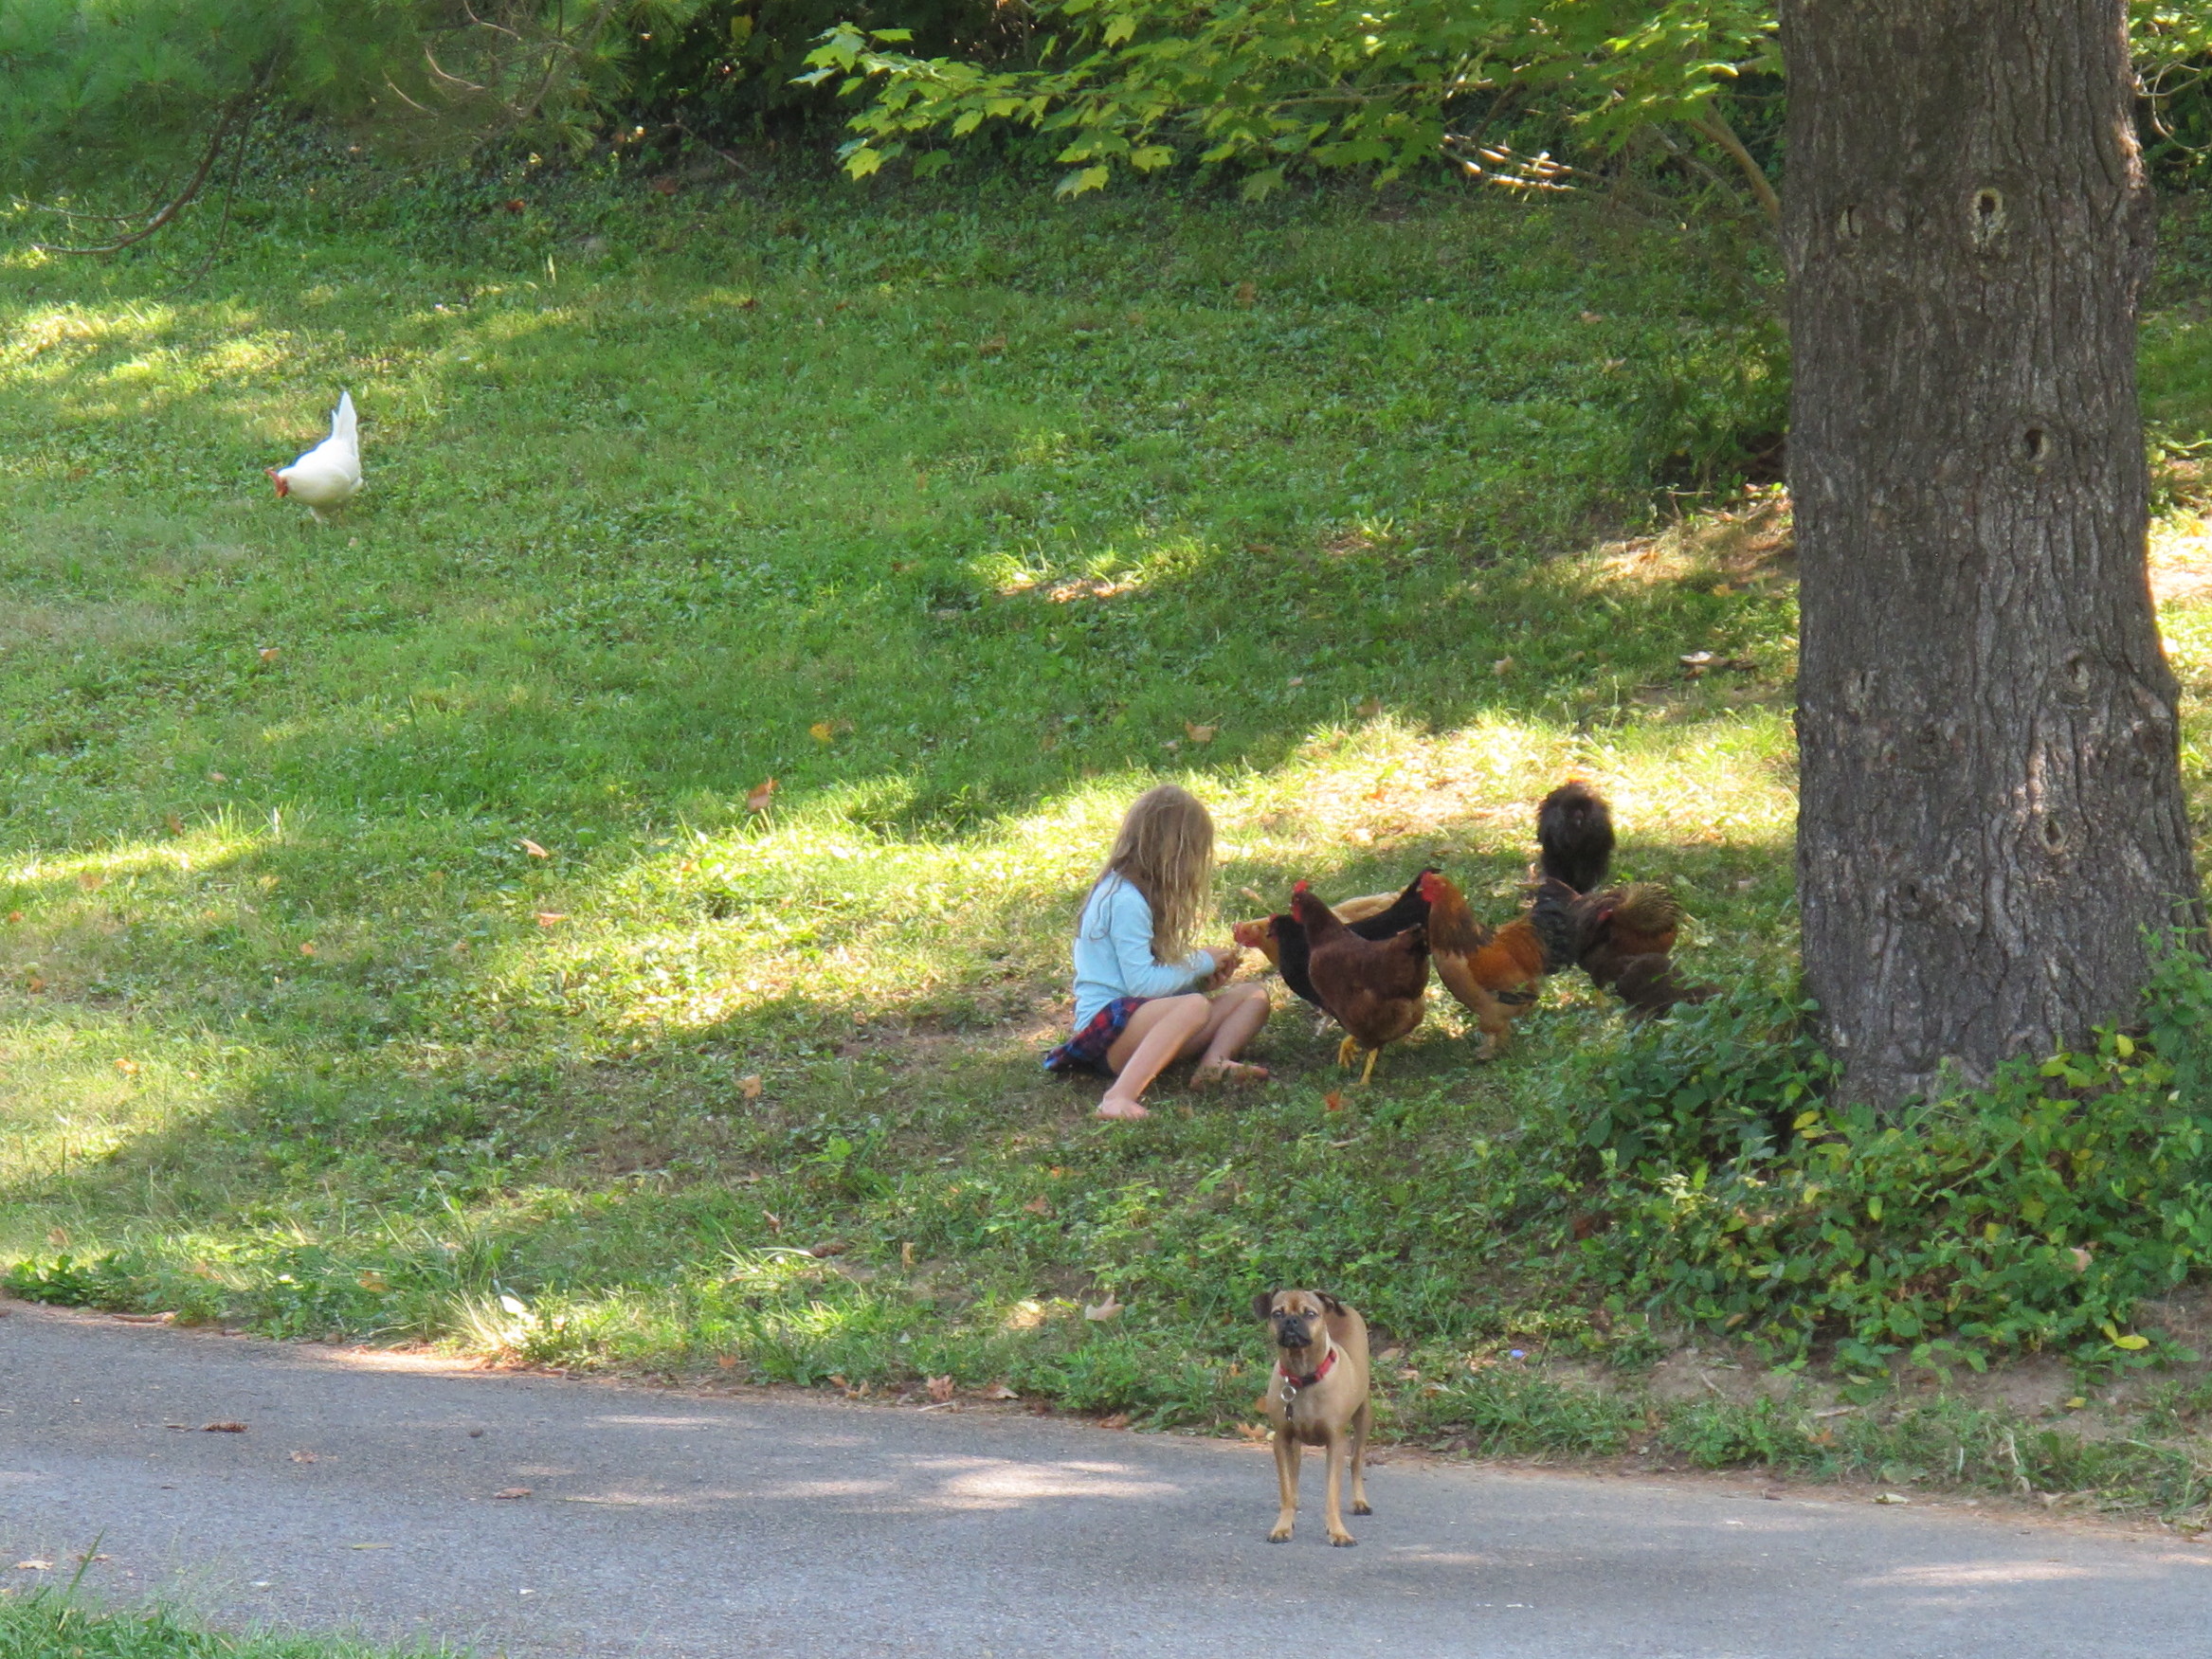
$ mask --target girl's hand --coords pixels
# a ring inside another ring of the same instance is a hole
[[[1240,963],[1243,954],[1241,948],[1233,946],[1226,947],[1209,947],[1209,953],[1215,964],[1213,971],[1205,982],[1207,990],[1218,990],[1227,983]]]

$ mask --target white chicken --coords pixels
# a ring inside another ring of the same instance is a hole
[[[325,519],[327,510],[341,506],[358,492],[362,483],[355,412],[349,394],[344,390],[333,416],[331,437],[301,455],[288,467],[265,469],[280,497],[294,496],[308,506],[317,521]]]

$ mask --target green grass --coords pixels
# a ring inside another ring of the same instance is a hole
[[[394,1659],[399,1650],[330,1638],[258,1632],[244,1634],[216,1632],[186,1621],[165,1609],[114,1612],[92,1609],[68,1596],[41,1592],[19,1597],[11,1591],[0,1591],[0,1659]],[[407,1649],[409,1659],[427,1659],[427,1649]]]
[[[1252,1289],[1320,1278],[1362,1305],[1392,1347],[1399,1429],[1530,1450],[1625,1448],[1642,1410],[1529,1373],[1512,1355],[1634,1357],[1573,1279],[1568,1193],[1535,1152],[1574,1134],[1573,1061],[1632,1039],[1588,988],[1556,988],[1500,1063],[1477,1066],[1448,1005],[1354,1091],[1287,995],[1264,1042],[1282,1081],[1249,1099],[1165,1093],[1146,1126],[1099,1127],[1091,1087],[1042,1078],[1036,1059],[1065,1015],[1066,934],[1122,804],[1161,777],[1197,788],[1222,826],[1224,916],[1309,875],[1328,893],[1378,889],[1439,856],[1493,915],[1512,908],[1538,795],[1572,768],[1614,797],[1626,873],[1673,882],[1697,917],[1686,952],[1704,978],[1786,983],[1792,972],[1789,583],[1755,551],[1775,513],[1762,498],[1626,550],[1663,487],[1724,465],[1779,420],[1772,266],[1761,249],[1586,205],[1332,192],[1256,210],[1172,193],[1065,208],[1016,187],[907,196],[807,181],[651,192],[599,177],[390,175],[328,155],[260,181],[236,248],[180,294],[194,245],[112,266],[12,252],[0,280],[0,1260],[39,1294],[302,1335],[450,1342],[549,1364],[907,1390],[934,1376],[1156,1422],[1226,1423],[1249,1413]],[[315,441],[340,385],[361,406],[369,492],[328,528],[271,498],[259,471]],[[2202,792],[2212,612],[2167,618],[2191,696],[2190,786]],[[2154,399],[2212,377],[2212,356],[2173,313],[2147,358]],[[1701,649],[1746,666],[1692,680],[1678,658]]]

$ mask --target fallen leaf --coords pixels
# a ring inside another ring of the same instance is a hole
[[[1039,1196],[1022,1206],[1024,1211],[1042,1217],[1050,1217],[1054,1212],[1048,1198],[1043,1195]]]
[[[1701,667],[1712,664],[1715,659],[1715,654],[1707,649],[1682,655],[1678,659],[1685,667]]]
[[[1912,1500],[1905,1495],[1893,1492],[1886,1492],[1877,1495],[1872,1502],[1884,1505],[1909,1505]]]
[[[1379,696],[1370,695],[1358,704],[1356,712],[1364,717],[1373,717],[1382,714],[1384,706],[1382,700]]]
[[[98,891],[104,885],[106,877],[104,874],[99,871],[88,870],[80,872],[77,878],[78,884],[83,891],[90,892]]]
[[[1006,348],[1007,340],[1006,335],[998,334],[986,339],[978,344],[975,349],[978,355],[993,355],[1003,353]]]
[[[677,193],[680,188],[679,181],[674,177],[664,175],[649,180],[649,188],[663,195],[672,196]]]
[[[290,1453],[290,1460],[296,1464],[310,1465],[317,1463],[318,1459],[317,1454],[308,1451],[297,1450]]]
[[[948,1374],[927,1379],[927,1389],[932,1400],[941,1403],[952,1399],[955,1390],[954,1379]]]
[[[848,1244],[842,1240],[832,1239],[820,1242],[808,1248],[808,1254],[817,1258],[825,1259],[845,1253],[849,1248]]]
[[[1118,1412],[1099,1419],[1098,1426],[1105,1429],[1115,1430],[1124,1430],[1128,1428],[1131,1418],[1128,1412]]]
[[[1580,313],[1580,320],[1586,324],[1594,324],[1603,320],[1601,315],[1591,311],[1586,310]]]
[[[982,1398],[988,1400],[1011,1400],[1019,1398],[1018,1392],[1004,1382],[993,1385],[983,1393]]]
[[[1345,1105],[1344,1094],[1339,1091],[1332,1091],[1324,1095],[1324,1106],[1328,1111],[1334,1112],[1342,1110]]]
[[[228,782],[227,775],[219,771],[211,771],[207,774],[209,781],[220,784]]]
[[[1237,304],[1242,307],[1250,307],[1256,303],[1258,296],[1257,284],[1248,280],[1240,283],[1235,290],[1235,299]]]
[[[1097,1304],[1083,1307],[1083,1316],[1087,1321],[1102,1323],[1115,1318],[1125,1309],[1110,1292],[1108,1298]]]
[[[561,912],[541,911],[534,913],[536,924],[542,928],[552,928],[568,919],[567,914]]]
[[[1510,656],[1494,660],[1490,668],[1494,676],[1502,676],[1510,673],[1514,665],[1514,659]]]
[[[393,1545],[387,1542],[360,1542],[348,1545],[350,1549],[360,1551],[391,1549]]]
[[[833,724],[828,721],[819,721],[809,726],[808,734],[816,742],[826,745],[833,741],[836,733]]]
[[[33,974],[27,983],[27,989],[33,993],[41,992],[46,987],[46,982],[41,977]]]
[[[1271,1429],[1266,1422],[1240,1422],[1236,1426],[1241,1436],[1249,1442],[1265,1443],[1271,1436]]]
[[[524,1499],[533,1495],[533,1488],[526,1487],[515,1487],[497,1491],[492,1496],[494,1501],[507,1501]]]
[[[772,1235],[780,1235],[784,1224],[781,1218],[773,1212],[763,1210],[762,1215]]]
[[[503,205],[505,209],[510,213],[518,214],[526,210],[527,203],[522,198],[508,199]]]
[[[738,1090],[743,1099],[750,1100],[759,1099],[763,1092],[764,1085],[759,1073],[747,1073],[738,1079]]]
[[[118,1071],[125,1074],[136,1074],[140,1069],[139,1065],[136,1061],[125,1058],[116,1060],[115,1066]]]
[[[549,858],[553,856],[546,848],[529,838],[523,838],[518,844],[530,857],[537,858]]]
[[[379,1271],[371,1269],[362,1271],[356,1274],[356,1283],[362,1289],[375,1292],[382,1292],[389,1289],[388,1281]]]
[[[725,1370],[734,1370],[739,1362],[734,1355],[723,1355],[717,1357],[716,1362],[718,1367]]]
[[[15,1562],[15,1570],[45,1571],[51,1570],[53,1564],[50,1560],[29,1559]]]
[[[748,311],[759,308],[760,301],[756,296],[747,295],[740,298],[736,302],[737,308]]]
[[[312,941],[302,943],[299,947],[299,952],[301,956],[311,958],[317,954],[317,945]]]
[[[71,1235],[64,1229],[58,1226],[49,1230],[46,1240],[56,1249],[67,1249],[71,1240]]]
[[[2085,1248],[2074,1247],[2070,1252],[2076,1272],[2086,1272],[2094,1258],[2091,1251]]]
[[[258,654],[259,659],[264,662],[275,661],[279,657],[281,651],[277,647],[272,646],[261,648]]]
[[[1218,727],[1211,725],[1202,725],[1186,722],[1186,731],[1190,742],[1195,745],[1210,744],[1215,735]]]
[[[165,816],[164,821],[166,826],[172,835],[182,835],[184,827],[181,819],[177,814],[172,813]]]
[[[247,1432],[247,1424],[237,1421],[211,1421],[203,1425],[202,1432],[231,1434],[243,1434]]]
[[[776,787],[776,780],[771,776],[751,790],[746,797],[746,805],[749,812],[758,815],[767,813],[770,809]]]

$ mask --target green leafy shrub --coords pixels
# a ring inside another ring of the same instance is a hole
[[[2048,1348],[2112,1362],[2148,1357],[2152,1339],[2125,1329],[2137,1300],[2170,1288],[2212,1259],[2212,1128],[2203,1086],[2211,972],[2199,958],[2169,952],[2147,996],[2148,1039],[2105,1031],[2094,1051],[2006,1067],[1986,1090],[1926,1102],[1894,1116],[1822,1108],[1812,1095],[1827,1073],[1787,1002],[1774,998],[1764,1014],[1748,993],[1693,1011],[1615,1056],[1602,1078],[1586,1139],[1599,1157],[1600,1208],[1611,1226],[1583,1241],[1584,1262],[1623,1313],[1637,1306],[1720,1328],[1792,1359],[1829,1340],[1846,1368],[1878,1375],[1901,1355],[1925,1365]]]

